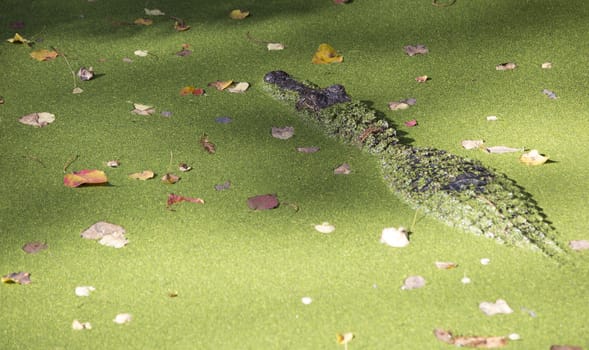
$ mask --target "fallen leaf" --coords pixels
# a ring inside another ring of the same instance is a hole
[[[178,167],[179,171],[186,172],[190,171],[192,168],[192,167],[185,163],[180,163]]]
[[[111,161],[107,161],[106,164],[107,166],[112,168],[116,168],[120,166],[120,162],[117,160],[109,160]]]
[[[199,142],[205,151],[210,154],[214,154],[216,152],[216,148],[215,144],[211,142],[206,134],[204,134],[201,138]]]
[[[169,118],[174,114],[170,111],[162,111],[160,114],[161,116],[167,118]]]
[[[123,62],[128,63],[132,63],[133,61],[133,60],[127,57],[124,57],[122,60]]]
[[[514,312],[509,306],[505,300],[501,299],[497,299],[495,303],[489,302],[481,302],[479,305],[479,309],[488,316],[492,316],[498,314],[509,314]]]
[[[184,20],[176,17],[170,17],[175,20],[174,29],[177,31],[186,31],[190,29],[192,27],[188,25],[187,25]]]
[[[411,120],[404,122],[404,125],[408,127],[414,127],[418,125],[418,123],[416,119],[412,119],[414,120]]]
[[[94,76],[94,74],[93,67],[85,68],[87,67],[82,67],[77,71],[76,75],[81,79],[79,80],[86,81],[91,80]]]
[[[336,335],[336,339],[337,343],[341,345],[345,345],[347,344],[354,339],[355,335],[351,332],[347,332],[345,333],[337,333]]]
[[[87,239],[97,240],[102,238],[107,235],[118,233],[124,234],[126,231],[122,226],[103,221],[99,221],[92,225],[81,233],[80,237]]]
[[[318,48],[314,55],[312,59],[312,63],[315,64],[341,63],[343,60],[343,56],[337,54],[336,50],[328,44],[322,42]]]
[[[425,45],[419,44],[417,45],[412,45],[404,46],[404,50],[405,52],[408,56],[412,56],[420,54],[427,54],[429,51]]]
[[[533,149],[528,152],[521,155],[519,159],[523,164],[530,165],[541,165],[547,162],[549,158],[548,156],[544,156],[540,154],[538,150],[534,149]]]
[[[140,57],[144,57],[148,56],[149,52],[145,50],[138,50],[134,51],[134,53],[135,55]]]
[[[351,173],[351,168],[349,164],[348,163],[344,163],[334,169],[334,174],[337,175],[347,175]]]
[[[30,273],[26,272],[14,272],[1,277],[3,278],[1,278],[2,283],[9,284],[30,284],[31,282],[30,277]]]
[[[229,15],[231,19],[237,20],[241,20],[244,19],[250,15],[249,11],[243,11],[239,9],[235,9],[231,11]]]
[[[315,230],[321,233],[327,234],[331,233],[335,231],[335,226],[330,224],[328,223],[330,222],[323,222],[322,224],[314,226]]]
[[[144,9],[146,15],[155,16],[161,16],[165,15],[165,13],[158,9],[150,9],[144,8]]]
[[[517,66],[515,63],[511,62],[506,62],[508,63],[502,63],[498,65],[496,65],[495,69],[501,71],[512,70],[518,67]]]
[[[396,111],[397,110],[404,110],[409,108],[410,106],[409,104],[402,102],[396,101],[392,101],[394,102],[389,102],[388,106],[390,110]]]
[[[456,345],[454,346],[459,347],[487,348],[498,348],[507,345],[508,339],[503,336],[481,337],[483,336],[453,336],[451,332],[441,329],[434,329],[434,336],[439,340],[448,344]]]
[[[46,126],[51,123],[55,120],[55,115],[51,113],[45,112],[39,112],[33,113],[20,117],[19,120],[22,124],[29,125],[36,127],[42,127]]]
[[[186,201],[187,202],[195,203],[199,204],[203,204],[205,203],[203,199],[194,197],[189,197],[178,195],[171,193],[168,196],[167,203],[167,207],[169,207],[173,205],[174,204]]]
[[[294,127],[290,126],[286,126],[284,127],[272,127],[271,129],[271,133],[274,138],[282,139],[283,140],[290,139],[294,134]]]
[[[31,52],[30,55],[33,58],[38,61],[46,61],[54,59],[59,55],[56,51],[51,51],[44,49],[40,49],[42,50],[36,50]]]
[[[84,90],[78,87],[75,87],[72,91],[73,94],[80,94],[84,92]]]
[[[492,154],[501,154],[508,153],[523,152],[525,148],[515,148],[503,146],[491,146],[493,147],[489,147],[485,148],[485,151]]]
[[[541,68],[544,69],[551,69],[553,66],[554,65],[550,62],[545,62],[541,64]]]
[[[584,349],[580,346],[562,345],[551,345],[550,350],[582,350]]]
[[[267,43],[267,48],[269,51],[273,51],[282,50],[286,47],[281,43]]]
[[[305,305],[310,305],[313,301],[311,297],[306,296],[301,298],[301,302]]]
[[[481,264],[484,265],[489,265],[491,261],[489,258],[481,258],[480,261]]]
[[[48,245],[46,243],[40,242],[34,241],[36,242],[30,242],[25,244],[22,248],[22,250],[29,254],[34,254],[46,249],[47,249]]]
[[[249,87],[250,86],[249,83],[245,82],[238,82],[238,83],[231,87],[227,88],[227,91],[233,93],[242,93],[246,91]]]
[[[407,228],[401,227],[397,228],[391,227],[383,229],[381,235],[380,242],[388,245],[392,247],[404,247],[409,244]]]
[[[589,249],[589,240],[573,240],[569,241],[569,247],[573,250],[578,251],[585,250]]]
[[[176,55],[179,56],[184,57],[192,54],[192,50],[189,49],[189,46],[191,45],[186,44],[182,44],[182,48],[180,51],[176,52]]]
[[[134,108],[131,112],[138,115],[142,115],[146,116],[155,113],[155,109],[153,106],[137,103],[133,103]]]
[[[170,173],[166,173],[161,179],[162,182],[169,184],[173,184],[177,183],[180,179],[180,177]]]
[[[231,80],[227,80],[229,81],[217,81],[209,83],[207,86],[212,87],[213,87],[218,90],[221,91],[227,88],[233,84],[233,81]]]
[[[205,90],[201,88],[197,88],[193,86],[185,86],[187,87],[183,87],[180,91],[180,95],[183,96],[189,95],[200,96],[206,95]]]
[[[426,280],[421,276],[411,276],[407,278],[406,278],[402,287],[400,288],[403,290],[409,290],[418,289],[424,287],[426,284]]]
[[[91,294],[90,293],[96,290],[95,287],[91,286],[79,286],[75,288],[75,295],[78,296],[83,297],[87,297]]]
[[[266,194],[264,195],[258,195],[247,199],[247,204],[250,209],[255,210],[264,210],[273,209],[279,206],[279,202],[275,194]]]
[[[21,36],[20,34],[16,33],[15,33],[14,37],[7,39],[6,41],[11,43],[18,44],[29,44],[30,42],[29,40]]]
[[[315,146],[311,147],[298,147],[296,148],[298,152],[303,153],[315,153],[319,151],[321,149],[318,147],[314,147]]]
[[[108,180],[106,175],[103,171],[94,169],[85,169],[76,172],[65,174],[64,177],[63,182],[65,186],[74,188],[86,184],[95,185],[108,183]]]
[[[134,173],[127,176],[132,179],[142,180],[146,180],[151,179],[154,177],[155,177],[155,173],[153,171],[149,170],[145,170],[140,173]]]
[[[80,322],[79,320],[75,319],[72,323],[72,329],[75,330],[82,330],[87,329],[89,330],[93,328],[89,322]]]
[[[120,324],[125,324],[131,322],[132,318],[132,315],[128,313],[120,313],[122,314],[117,314],[113,320],[115,323]]]
[[[153,24],[153,20],[148,18],[137,18],[133,23],[137,25],[143,25],[148,26]]]
[[[547,89],[543,89],[542,92],[544,94],[550,99],[556,99],[558,98],[556,94],[552,91]]]
[[[228,189],[231,187],[231,182],[229,181],[227,181],[221,184],[217,184],[214,186],[215,190],[220,191]]]
[[[442,269],[447,270],[456,268],[458,266],[456,263],[452,262],[443,262],[437,261],[436,260],[435,265],[438,269]]]
[[[419,76],[415,78],[416,82],[421,83],[423,83],[429,80],[430,78],[426,75],[421,75],[423,76]]]
[[[486,119],[488,121],[497,121],[498,119],[498,117],[493,115],[489,116],[487,116]]]
[[[98,242],[99,244],[110,247],[117,248],[121,248],[128,244],[128,240],[124,235],[124,233],[118,232],[114,232],[114,233],[106,235],[103,236]]]
[[[484,142],[484,140],[464,140],[460,142],[463,148],[468,150],[481,148],[483,146]]]

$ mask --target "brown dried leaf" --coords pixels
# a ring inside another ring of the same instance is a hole
[[[435,265],[438,269],[444,269],[448,270],[449,269],[453,269],[457,267],[458,266],[456,263],[452,262],[443,262],[437,261],[436,260]]]
[[[134,179],[141,180],[145,180],[152,179],[155,175],[155,173],[153,171],[149,170],[145,170],[140,173],[135,173],[128,175],[129,178]]]
[[[347,175],[351,173],[351,169],[349,164],[348,163],[344,163],[334,169],[334,174],[338,175],[343,174],[343,175]]]
[[[1,277],[3,278],[1,278],[2,283],[11,284],[30,284],[31,282],[30,277],[30,273],[26,272],[14,272]]]
[[[36,127],[43,127],[51,123],[55,120],[55,115],[47,112],[35,112],[37,113],[32,113],[21,117],[19,120],[22,124],[30,125]]]
[[[207,135],[205,134],[201,137],[200,142],[200,143],[204,149],[206,151],[210,154],[214,154],[216,151],[216,147],[214,143],[210,142]]]
[[[161,179],[162,182],[170,184],[174,184],[178,182],[180,179],[180,177],[171,173],[166,173]]]
[[[26,244],[22,247],[23,251],[24,251],[29,254],[34,254],[39,252],[40,251],[47,249],[48,245],[46,243],[34,241],[35,242],[30,242]]]
[[[102,221],[101,221],[94,224],[85,230],[81,233],[81,237],[87,239],[97,240],[102,238],[106,235],[111,235],[117,233],[125,234],[126,230],[123,227],[118,225]]]
[[[517,66],[515,63],[511,62],[506,62],[508,63],[503,63],[496,66],[495,69],[501,71],[512,70],[518,67]]]

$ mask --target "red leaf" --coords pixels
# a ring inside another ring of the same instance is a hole
[[[249,208],[253,210],[264,210],[273,209],[279,206],[279,202],[275,194],[266,194],[264,195],[260,195],[248,198],[247,203]]]

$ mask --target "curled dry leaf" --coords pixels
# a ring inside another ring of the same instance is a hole
[[[183,19],[171,16],[171,18],[175,20],[174,27],[175,30],[180,32],[189,30],[191,27],[190,25],[186,24],[186,23]]]
[[[128,313],[120,313],[122,314],[117,314],[113,320],[113,322],[117,323],[118,324],[125,324],[131,322],[132,318],[132,315]]]
[[[11,43],[18,44],[29,44],[30,42],[29,40],[23,37],[18,33],[15,33],[14,37],[7,39],[6,41]]]
[[[81,238],[96,240],[100,239],[106,235],[109,235],[115,233],[125,233],[126,231],[122,226],[102,221],[100,221],[92,225],[81,233]]]
[[[416,119],[412,119],[414,120],[411,120],[404,122],[404,125],[408,127],[414,127],[418,125],[418,123]]]
[[[496,154],[513,153],[519,152],[523,152],[525,148],[516,148],[504,146],[493,146],[485,148],[486,153]]]
[[[235,93],[242,93],[246,91],[249,87],[250,86],[249,83],[245,82],[239,82],[234,85],[228,88],[227,89],[228,92]]]
[[[438,269],[442,269],[447,270],[456,268],[458,266],[456,263],[452,262],[445,262],[437,261],[436,260],[435,265]]]
[[[134,173],[127,176],[132,179],[142,180],[146,180],[151,179],[155,177],[155,173],[153,171],[149,170],[145,170],[140,173]]]
[[[93,67],[85,68],[87,67],[81,67],[77,72],[76,74],[80,80],[85,81],[87,81],[93,79],[94,75]]]
[[[515,63],[511,62],[506,62],[508,63],[502,63],[495,66],[496,70],[501,71],[512,70],[518,67],[517,66]]]
[[[506,337],[502,336],[482,337],[484,336],[453,336],[451,332],[443,329],[434,329],[434,336],[439,340],[445,343],[454,345],[458,347],[486,348],[498,348],[507,345],[508,340]]]
[[[286,47],[281,43],[267,43],[267,49],[270,51],[275,51],[282,50]]]
[[[465,140],[461,141],[462,148],[469,150],[473,149],[477,149],[482,148],[483,144],[484,144],[484,140]]]
[[[153,106],[137,103],[133,103],[134,108],[131,112],[138,115],[142,115],[146,116],[155,113],[155,109]]]
[[[47,61],[55,59],[58,55],[59,54],[55,51],[51,51],[44,49],[40,49],[42,50],[36,50],[31,52],[30,55],[33,58],[38,61]]]
[[[551,345],[550,350],[582,350],[584,349],[580,346],[562,345]]]
[[[312,59],[312,63],[315,64],[341,63],[343,60],[343,56],[339,55],[333,47],[326,43],[322,43],[318,48],[315,53]]]
[[[187,172],[191,170],[192,168],[192,167],[185,163],[180,163],[178,166],[179,171],[183,172]]]
[[[421,44],[416,44],[418,45],[410,45],[404,46],[404,50],[405,52],[408,56],[412,56],[420,54],[427,54],[429,51],[426,46]]]
[[[169,207],[177,203],[184,202],[188,202],[200,204],[204,204],[204,200],[200,198],[193,197],[189,197],[173,194],[175,193],[170,193],[168,196],[167,203],[167,207]]]
[[[199,142],[205,151],[210,154],[214,154],[216,152],[216,148],[215,144],[211,142],[206,134],[204,134],[200,139],[200,141]]]
[[[72,321],[72,329],[75,330],[88,330],[92,329],[90,322],[82,322],[76,319]]]
[[[337,343],[341,345],[345,345],[347,344],[354,339],[355,335],[351,332],[347,332],[345,333],[337,333],[336,335],[336,339]]]
[[[188,44],[182,44],[182,49],[174,54],[178,55],[177,56],[183,57],[188,56],[192,54],[192,50],[189,49],[190,45]]]
[[[250,15],[250,12],[239,9],[235,9],[231,11],[229,15],[230,18],[236,20],[240,20],[244,19]]]
[[[79,286],[75,288],[75,295],[77,296],[84,297],[88,297],[91,293],[92,292],[96,290],[95,287],[91,286]]]
[[[34,242],[30,242],[25,244],[22,248],[23,251],[29,254],[34,254],[39,252],[48,248],[48,245],[45,243],[36,241]]]
[[[331,233],[335,231],[335,226],[331,224],[328,222],[323,222],[322,224],[314,226],[315,230],[321,233],[327,234]]]
[[[587,250],[589,249],[589,240],[573,240],[569,241],[569,246],[571,249],[576,251]]]
[[[19,118],[19,122],[26,125],[30,125],[36,127],[42,127],[46,126],[51,123],[55,120],[55,115],[51,113],[47,112],[36,112],[23,116]]]
[[[553,66],[554,65],[550,62],[545,62],[541,64],[541,68],[544,69],[551,69]]]
[[[381,234],[380,243],[386,244],[392,247],[404,247],[409,244],[407,228],[401,227],[397,228],[391,227],[383,229]]]
[[[135,55],[140,57],[144,57],[148,56],[149,52],[145,50],[135,50],[134,53]]]
[[[419,76],[415,78],[415,81],[419,83],[423,83],[431,79],[426,75],[421,75],[423,76]]]
[[[6,284],[30,284],[31,282],[30,277],[30,273],[26,272],[14,272],[9,274],[2,276],[1,281]]]
[[[406,278],[402,287],[400,288],[403,290],[409,290],[418,289],[424,287],[426,284],[426,279],[421,276],[409,276],[411,277]]]
[[[498,314],[509,314],[514,312],[504,299],[496,299],[495,303],[489,302],[481,302],[479,305],[479,309],[488,316],[492,316]]]
[[[263,195],[259,195],[251,197],[247,199],[247,204],[250,209],[255,210],[266,210],[273,209],[279,206],[279,200],[275,194],[265,194]]]
[[[65,186],[74,188],[83,185],[95,185],[106,184],[108,181],[106,174],[103,171],[94,169],[86,169],[75,172],[66,174],[64,176],[63,182]]]
[[[106,164],[107,166],[112,168],[116,168],[120,166],[120,162],[117,160],[110,160],[106,162]]]
[[[161,179],[162,182],[169,184],[173,184],[177,183],[180,179],[180,177],[171,173],[166,173]]]
[[[212,82],[207,85],[207,86],[212,87],[220,91],[224,90],[233,84],[233,80],[223,81],[217,80],[219,81]]]
[[[343,163],[334,169],[334,174],[337,175],[347,175],[351,173],[351,168],[349,164],[347,163]]]
[[[519,159],[523,164],[530,165],[541,165],[545,163],[550,159],[548,158],[550,157],[541,155],[538,150],[534,149],[533,149],[528,152],[521,155]]]
[[[276,138],[284,140],[289,139],[294,135],[294,127],[290,126],[286,126],[284,127],[272,127],[271,129],[271,133],[274,138]]]

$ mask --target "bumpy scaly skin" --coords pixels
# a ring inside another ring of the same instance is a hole
[[[376,112],[361,102],[351,100],[342,85],[335,85],[322,89],[308,82],[297,81],[282,71],[274,71],[264,75],[265,88],[273,97],[291,104],[321,127],[325,133],[349,144],[355,144],[379,158],[386,182],[395,193],[415,208],[427,213],[452,226],[497,240],[502,243],[539,250],[562,261],[566,260],[566,251],[555,239],[555,230],[546,221],[541,211],[527,193],[508,178],[484,167],[480,162],[460,157],[438,149],[412,147],[401,143],[396,134],[396,130],[390,126],[387,121],[377,116]]]

